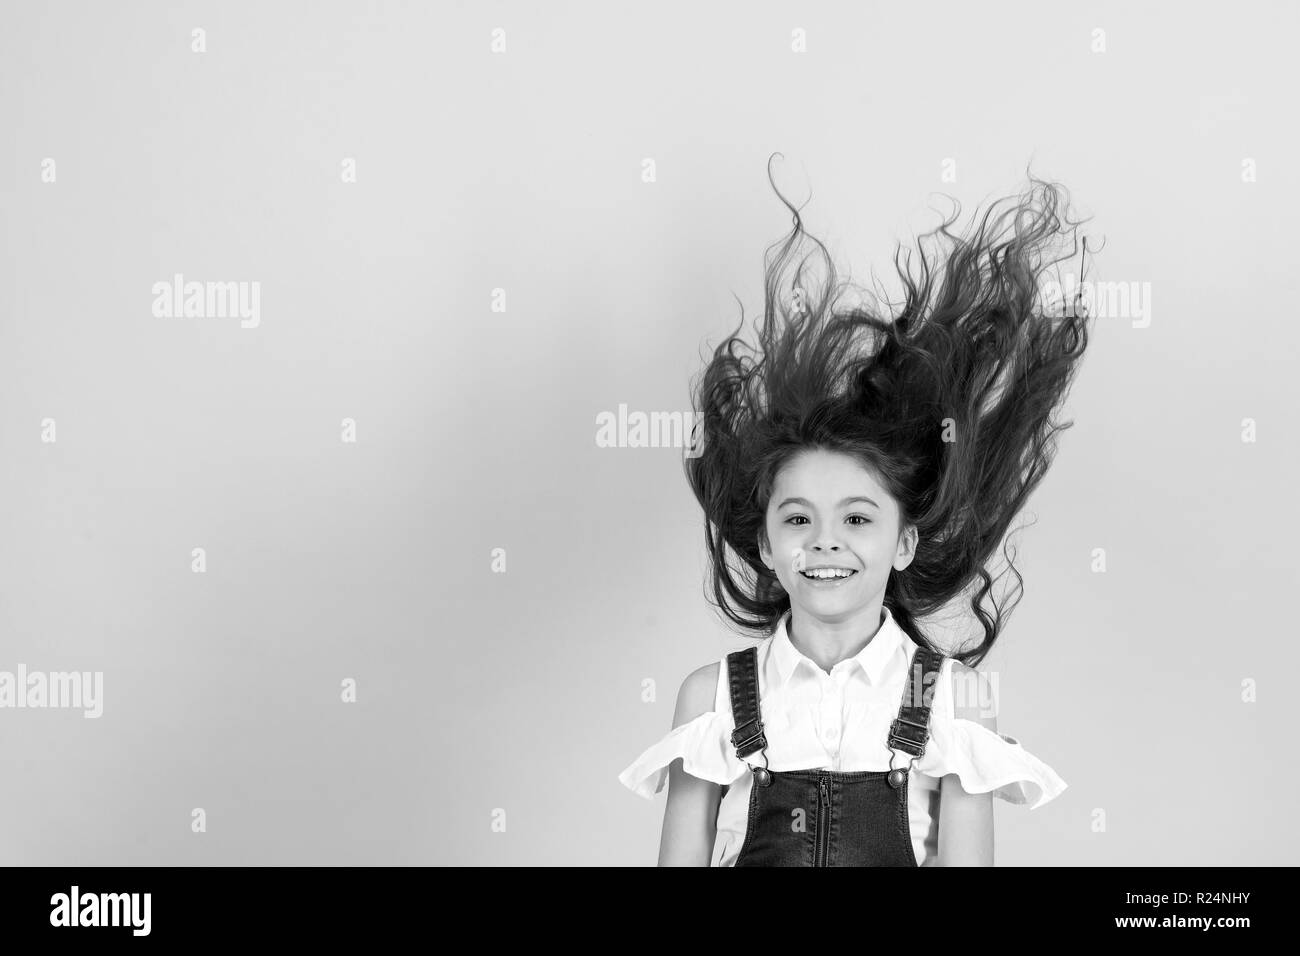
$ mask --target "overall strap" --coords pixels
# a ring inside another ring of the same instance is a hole
[[[891,725],[888,740],[889,747],[899,749],[916,757],[923,756],[929,735],[929,717],[939,670],[946,656],[923,646],[918,646],[914,654],[898,715]]]
[[[731,738],[737,757],[741,759],[768,746],[763,731],[759,701],[757,673],[757,646],[730,653],[726,656],[728,672],[730,698],[735,727]]]

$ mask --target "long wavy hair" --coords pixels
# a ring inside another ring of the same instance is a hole
[[[1078,252],[1072,237],[1086,220],[1070,220],[1068,190],[1027,173],[1031,185],[1018,196],[994,200],[963,235],[950,231],[961,210],[915,241],[921,264],[913,276],[911,248],[903,265],[898,245],[893,261],[906,293],[899,305],[874,299],[841,308],[845,290],[825,245],[805,232],[798,210],[777,189],[768,164],[769,181],[793,216],[792,234],[766,251],[765,307],[754,347],[742,340],[745,320],[715,350],[691,385],[698,453],[685,459],[686,477],[705,514],[705,536],[710,560],[711,602],[744,633],[769,635],[790,606],[789,596],[759,554],[766,537],[766,513],[776,475],[792,457],[807,449],[845,452],[867,467],[898,503],[902,526],[915,525],[919,540],[910,566],[890,573],[883,601],[915,643],[941,651],[917,623],[965,594],[984,634],[950,655],[974,667],[988,654],[1024,590],[1006,532],[1056,455],[1056,434],[1074,423],[1055,421],[1087,345],[1087,317],[1078,295],[1072,304],[1045,302],[1039,285],[1048,267]],[[810,275],[796,251],[808,237],[825,268],[822,276]],[[1016,579],[1016,593],[999,601],[992,586],[1010,572]],[[995,577],[987,567],[1002,543],[1007,567]]]

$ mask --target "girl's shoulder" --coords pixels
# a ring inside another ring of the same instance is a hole
[[[725,685],[725,659],[700,666],[686,676],[678,693],[672,729],[658,741],[651,745],[619,775],[620,782],[641,796],[651,798],[667,784],[670,764],[680,758],[684,770],[695,777],[715,783],[729,785],[744,775],[748,768],[726,744],[733,729],[728,698],[718,696]]]
[[[678,710],[673,722],[684,722],[709,712],[730,716],[731,712],[728,660],[732,654],[752,649],[756,652],[758,668],[762,672],[767,662],[773,638],[768,636],[749,646],[724,653],[719,659],[703,665],[690,672],[683,681],[678,696]]]
[[[717,709],[717,691],[720,684],[721,660],[705,664],[689,673],[684,679],[679,690],[673,725],[678,726]]]
[[[997,732],[997,701],[994,695],[994,690],[986,675],[974,669],[954,657],[945,657],[939,674],[942,708],[950,718],[968,720],[981,724],[991,731]]]
[[[1032,810],[1055,798],[1069,786],[1052,768],[1024,747],[1020,740],[1000,731],[997,724],[996,682],[953,657],[945,657],[937,678],[931,716],[929,745],[915,769],[936,779],[954,775],[965,791],[972,794],[989,792],[1013,804],[1027,804]]]

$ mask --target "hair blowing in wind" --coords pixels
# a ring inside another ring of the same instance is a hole
[[[742,336],[746,320],[717,346],[691,387],[703,452],[685,460],[687,479],[704,512],[711,600],[739,629],[769,634],[790,605],[789,596],[759,555],[775,475],[793,455],[808,448],[848,453],[865,465],[898,502],[903,523],[917,526],[915,559],[904,571],[892,570],[883,599],[898,623],[918,645],[937,648],[918,623],[957,600],[968,604],[981,630],[951,655],[974,667],[988,654],[1025,588],[1007,537],[1010,526],[1048,470],[1056,451],[1056,435],[1073,423],[1055,421],[1087,346],[1087,316],[1073,303],[1043,301],[1044,276],[1053,265],[1078,253],[1077,228],[1088,220],[1070,220],[1065,187],[1030,176],[1024,193],[991,202],[964,232],[951,232],[961,210],[915,241],[915,253],[899,244],[892,261],[903,286],[902,302],[881,304],[874,296],[840,307],[850,283],[840,281],[825,245],[805,232],[797,209],[776,191],[793,216],[794,230],[766,253],[765,307],[751,346]],[[998,597],[993,586],[1009,573],[1016,579],[1014,594]],[[993,575],[989,565],[1001,548],[1007,568]],[[822,263],[822,271],[806,269],[810,257]]]

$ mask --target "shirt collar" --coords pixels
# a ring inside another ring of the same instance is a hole
[[[906,636],[893,617],[887,606],[882,606],[883,620],[875,636],[857,655],[850,659],[860,667],[872,685],[878,684],[889,661]],[[811,668],[819,669],[818,665],[797,649],[789,639],[788,628],[791,612],[787,611],[781,618],[773,637],[772,648],[782,688],[786,685],[801,663]]]

